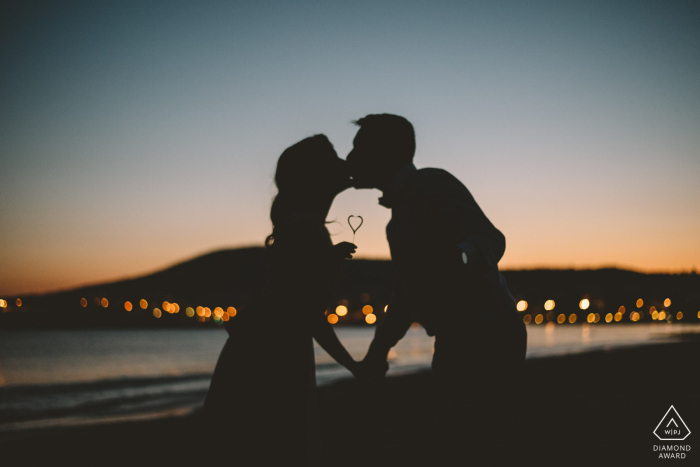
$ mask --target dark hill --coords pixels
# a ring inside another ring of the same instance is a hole
[[[186,307],[242,307],[253,293],[265,284],[265,248],[255,247],[215,251],[146,276],[43,295],[23,296],[21,308],[14,304],[16,297],[8,298],[8,305],[0,316],[0,328],[30,327],[135,326],[190,326],[201,325],[184,313]],[[528,314],[546,313],[543,307],[546,300],[555,300],[555,313],[577,313],[584,319],[588,312],[615,313],[623,304],[629,312],[637,308],[634,303],[641,297],[644,303],[640,310],[648,311],[650,306],[676,313],[684,311],[684,321],[698,321],[697,314],[700,307],[700,277],[695,274],[646,274],[616,269],[582,270],[542,270],[504,271],[511,291],[517,298],[528,301]],[[348,300],[350,313],[340,322],[361,321],[365,316],[359,311],[368,298],[381,320],[381,312],[393,293],[393,276],[391,262],[383,260],[354,260],[345,263],[336,299]],[[178,303],[182,309],[176,314],[164,313],[160,319],[154,319],[153,310],[165,301]],[[582,298],[590,299],[591,307],[584,312],[577,306]],[[138,306],[142,298],[149,302],[145,311]],[[131,312],[125,311],[124,304],[128,301],[134,306]],[[671,306],[663,306],[666,298],[673,300]],[[102,298],[107,298],[108,307],[100,305]],[[87,307],[80,306],[83,298],[87,300]]]

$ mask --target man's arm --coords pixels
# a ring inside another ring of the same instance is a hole
[[[433,190],[424,190],[407,200],[408,206],[404,207],[403,220],[396,235],[395,241],[399,243],[392,251],[396,250],[398,258],[392,258],[395,262],[396,280],[395,295],[388,307],[383,323],[377,327],[373,341],[365,358],[366,362],[385,365],[388,353],[406,333],[417,317],[419,308],[425,305],[431,290],[430,278],[441,265],[441,259],[446,255],[442,252],[444,241],[443,236],[449,222],[448,209],[440,193]]]

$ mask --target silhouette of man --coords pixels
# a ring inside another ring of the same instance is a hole
[[[395,296],[389,305],[383,323],[377,327],[373,341],[363,362],[365,375],[382,378],[386,372],[388,351],[405,335],[412,322],[418,322],[435,341],[432,369],[442,391],[436,398],[444,399],[447,405],[442,409],[449,412],[458,399],[469,396],[478,399],[495,394],[504,387],[524,360],[526,345],[525,326],[517,315],[515,303],[498,268],[498,263],[505,251],[505,238],[486,217],[466,187],[446,170],[432,168],[416,169],[413,163],[416,144],[413,126],[403,117],[387,114],[365,116],[354,123],[360,127],[353,142],[353,149],[347,158],[355,188],[377,188],[383,192],[380,204],[392,210],[392,219],[385,228],[396,275]]]

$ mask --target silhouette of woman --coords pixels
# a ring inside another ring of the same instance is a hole
[[[324,313],[331,299],[340,265],[355,252],[356,246],[346,241],[333,246],[324,222],[335,196],[351,186],[344,160],[339,159],[332,145],[323,134],[305,139],[285,150],[279,159],[275,176],[278,193],[271,206],[272,233],[266,240],[268,256],[268,278],[266,287],[234,318],[227,323],[229,338],[219,357],[204,407],[205,418],[217,432],[210,434],[224,440],[226,462],[241,461],[241,465],[314,465],[321,454],[318,447],[315,368],[312,338],[316,340],[336,361],[355,373],[359,367],[339,341]]]

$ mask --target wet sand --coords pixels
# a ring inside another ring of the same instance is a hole
[[[379,386],[361,385],[354,381],[344,381],[322,388],[320,392],[323,421],[324,465],[353,466],[527,465],[652,465],[669,460],[659,460],[653,446],[663,444],[691,445],[683,464],[695,465],[700,457],[700,444],[694,441],[700,431],[700,342],[690,336],[687,341],[558,357],[528,360],[517,383],[511,410],[496,425],[496,433],[475,445],[464,434],[475,422],[467,420],[452,426],[453,438],[446,444],[434,436],[436,419],[431,406],[420,398],[432,384],[430,373],[389,378]],[[228,465],[225,457],[207,457],[206,454],[225,453],[231,433],[203,433],[198,418],[194,416],[83,427],[43,429],[16,433],[3,433],[0,437],[0,457],[5,465],[127,465],[131,466]],[[676,408],[692,433],[682,442],[659,441],[652,432],[671,405]],[[268,449],[274,449],[274,439],[264,440]]]

